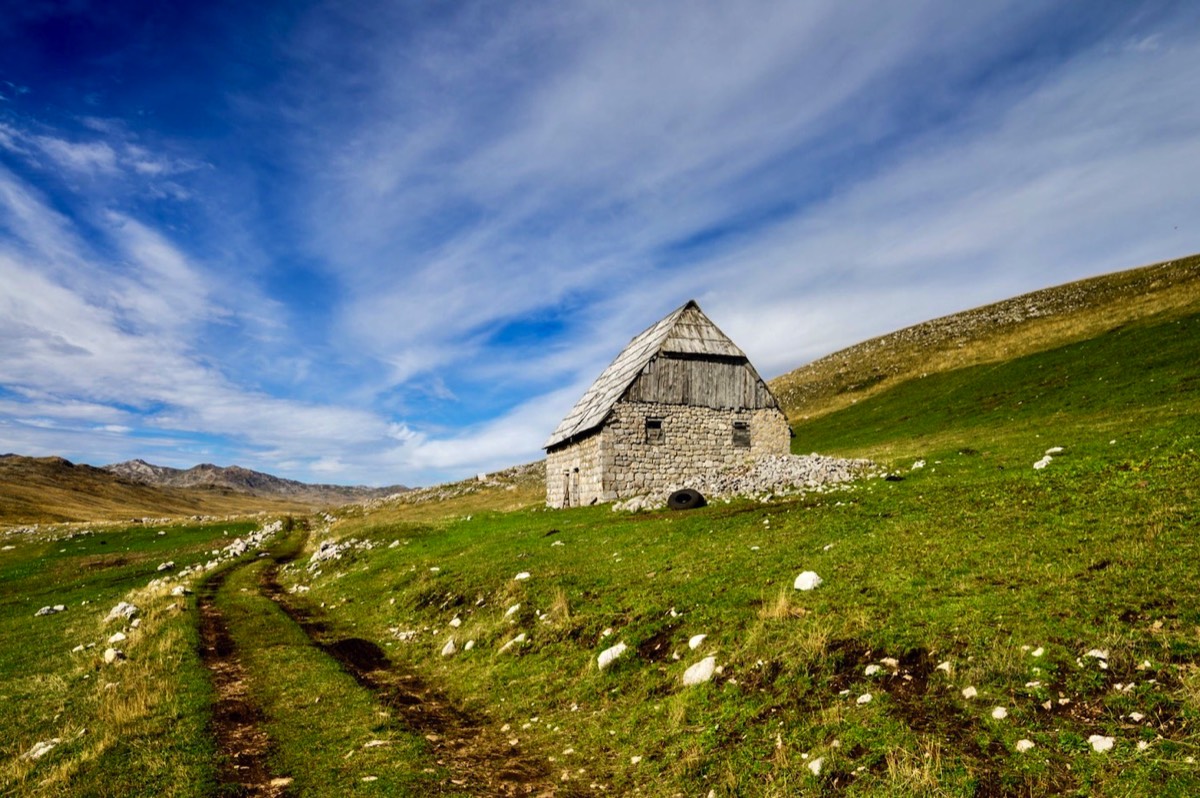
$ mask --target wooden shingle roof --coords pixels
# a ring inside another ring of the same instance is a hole
[[[695,300],[691,300],[635,337],[597,379],[558,426],[542,448],[549,449],[589,432],[602,424],[615,404],[651,360],[660,353],[745,359],[745,354],[701,311]]]

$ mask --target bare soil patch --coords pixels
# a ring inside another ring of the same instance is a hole
[[[224,794],[253,797],[286,798],[290,779],[274,777],[266,764],[271,741],[263,728],[261,711],[250,701],[245,671],[240,660],[226,620],[215,602],[215,596],[225,578],[225,574],[218,574],[202,585],[199,591],[201,658],[211,673],[217,697],[212,719],[212,731],[220,756],[220,777]]]

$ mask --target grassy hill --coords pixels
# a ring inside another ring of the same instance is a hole
[[[213,525],[113,531],[70,541],[53,528],[0,541],[0,680],[0,794],[206,796],[241,790],[229,774],[228,695],[207,683],[195,632],[217,616],[224,625],[222,674],[236,670],[248,724],[263,736],[252,768],[260,795],[558,795],[1187,796],[1200,794],[1200,439],[1200,316],[1188,262],[1106,278],[1087,290],[1108,300],[1010,327],[984,325],[942,347],[890,345],[897,369],[845,400],[827,383],[792,405],[797,449],[874,457],[895,477],[782,500],[721,502],[689,513],[616,513],[605,507],[545,510],[535,466],[311,518],[275,540],[274,557],[252,557],[208,571],[195,596],[144,595],[162,558],[193,564],[237,531]],[[123,664],[103,665],[104,612],[124,594],[148,603],[147,620],[126,640]],[[855,385],[879,363],[874,348],[830,373]],[[683,673],[709,656],[721,670],[699,686],[684,686]],[[794,590],[795,576],[811,569],[824,580],[814,591]],[[68,611],[35,619],[34,610],[62,596]],[[602,671],[596,657],[619,642],[627,651]],[[22,758],[39,741],[60,740],[40,759]]]
[[[770,385],[791,420],[799,421],[844,407],[916,377],[987,363],[1001,362],[1075,341],[1086,340],[1131,321],[1157,314],[1182,312],[1200,302],[1200,254],[1048,288],[990,305],[918,324],[841,350],[772,380]]]

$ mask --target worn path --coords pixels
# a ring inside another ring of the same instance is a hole
[[[224,790],[236,795],[276,798],[287,795],[291,778],[273,776],[267,766],[267,756],[271,741],[262,726],[262,714],[250,699],[246,675],[230,632],[227,620],[219,608],[215,597],[230,572],[226,571],[215,575],[200,586],[198,602],[202,660],[211,673],[217,698],[212,721],[212,730],[221,759],[220,776]]]

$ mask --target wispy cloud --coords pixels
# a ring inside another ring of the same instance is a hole
[[[798,5],[461,4],[438,12],[405,5],[314,4],[263,52],[263,81],[227,87],[220,134],[157,130],[152,117],[80,108],[68,119],[37,119],[11,94],[0,126],[0,344],[16,355],[0,359],[0,435],[12,448],[169,457],[218,456],[301,478],[420,483],[531,459],[563,413],[632,335],[693,296],[769,376],[895,327],[1042,286],[1200,249],[1192,220],[1200,209],[1200,112],[1182,101],[1200,81],[1199,14],[1187,7],[1095,8],[1086,17],[1053,6],[924,1],[905,5],[815,2]]]

